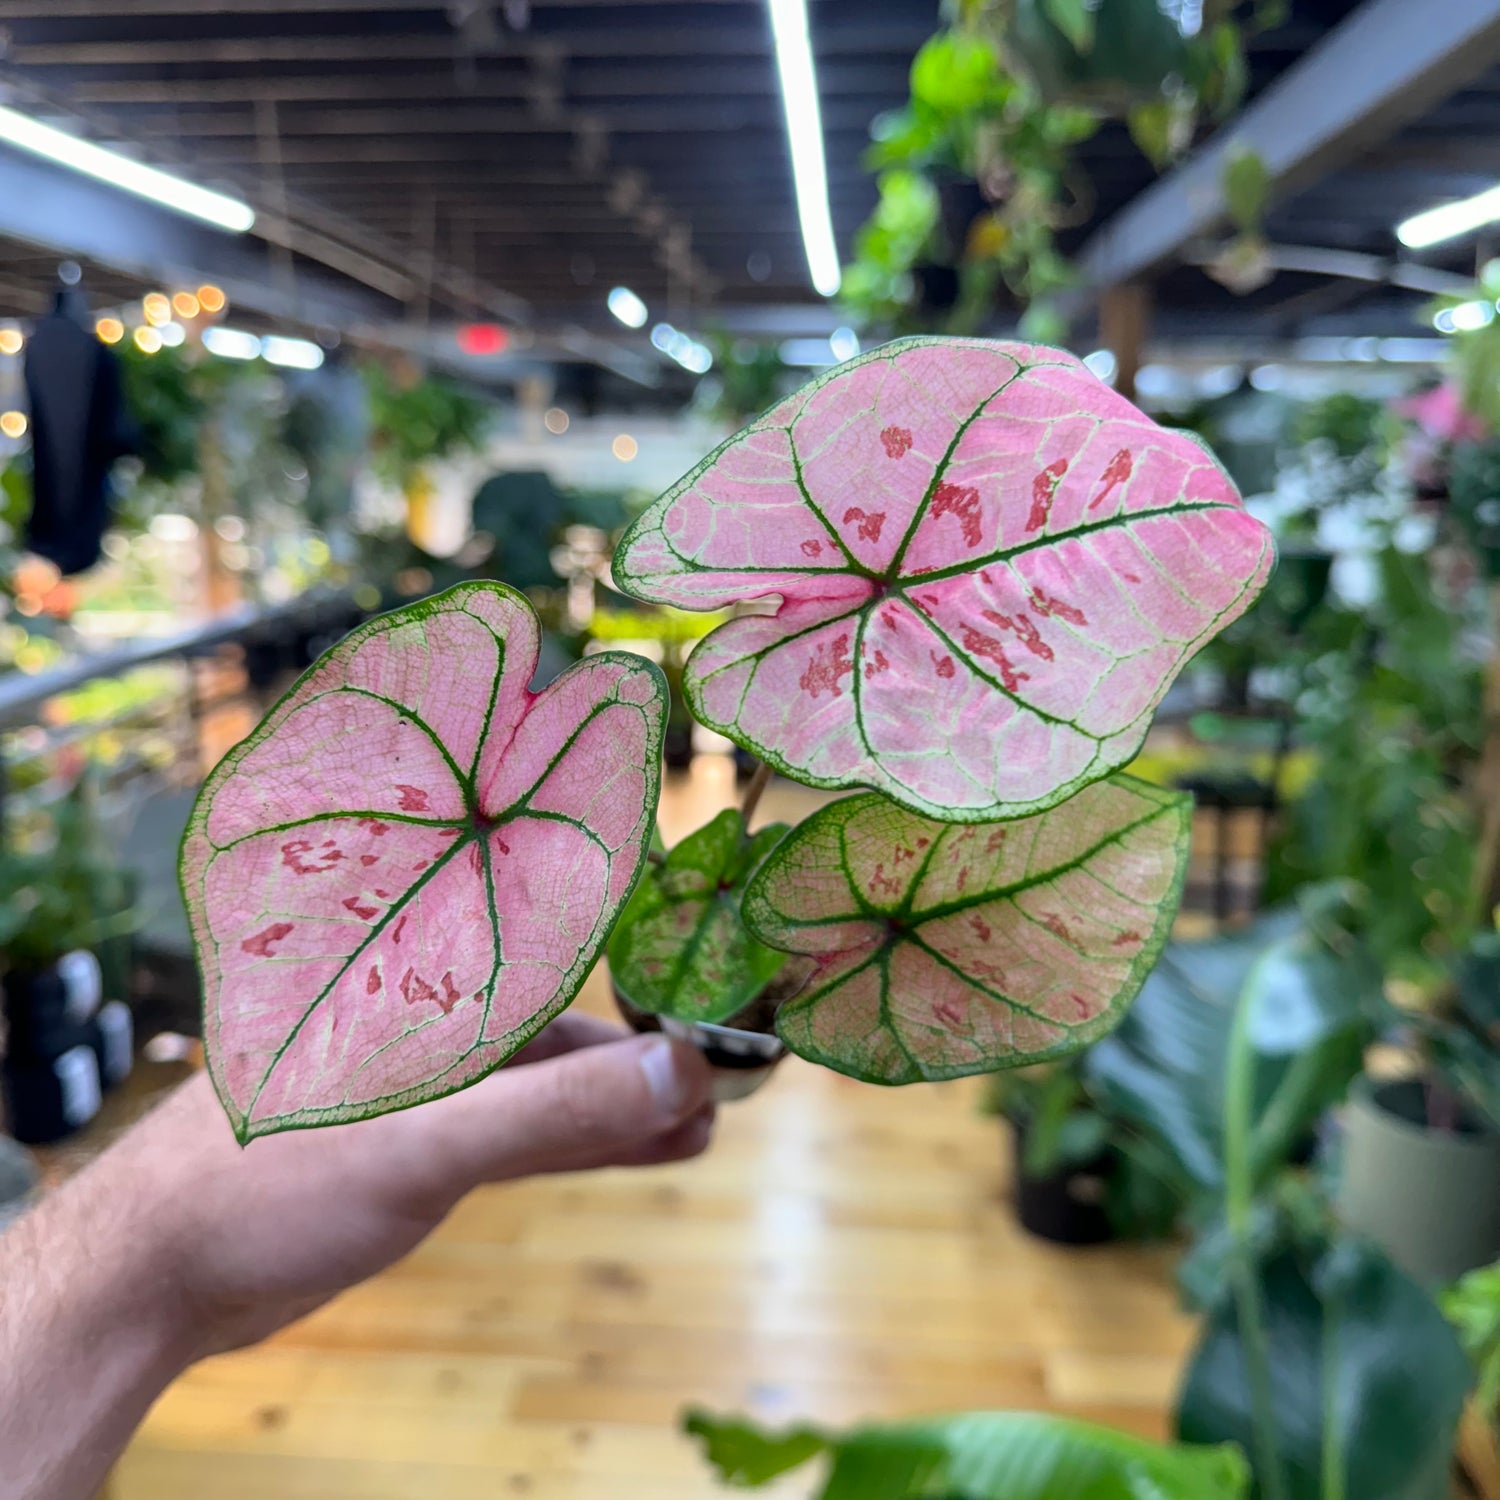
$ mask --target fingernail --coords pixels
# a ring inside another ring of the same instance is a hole
[[[674,1118],[680,1114],[686,1102],[686,1091],[683,1080],[677,1068],[675,1049],[670,1040],[664,1037],[652,1041],[641,1053],[640,1065],[655,1106],[664,1117]]]

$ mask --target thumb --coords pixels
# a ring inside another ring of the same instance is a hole
[[[503,1069],[473,1088],[423,1108],[439,1137],[429,1161],[449,1163],[458,1195],[479,1184],[538,1173],[585,1169],[641,1159],[643,1146],[670,1133],[710,1103],[712,1071],[699,1049],[657,1034],[591,1047],[513,1070]]]

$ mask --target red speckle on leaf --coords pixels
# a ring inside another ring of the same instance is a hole
[[[414,872],[420,872],[428,868],[430,861],[426,860],[421,860],[411,867]]]
[[[1006,972],[998,966],[990,962],[974,959],[969,959],[966,964],[969,971],[974,977],[987,981],[1003,991],[1008,982]]]
[[[815,699],[825,690],[836,698],[842,695],[840,680],[854,671],[854,665],[849,655],[850,635],[844,632],[831,643],[825,643],[817,647],[799,681],[801,688]]]
[[[1088,1020],[1091,1014],[1091,1009],[1085,998],[1076,993],[1071,993],[1069,997],[1074,1005],[1080,1020]]]
[[[936,518],[951,514],[958,518],[965,543],[971,547],[979,546],[982,539],[982,522],[978,488],[945,482],[938,485],[933,498],[931,513]]]
[[[442,980],[443,992],[438,1002],[445,1014],[449,1014],[462,997],[454,984],[451,970],[444,973]]]
[[[1102,487],[1098,493],[1090,502],[1087,508],[1091,512],[1101,505],[1116,488],[1131,477],[1133,470],[1133,457],[1128,449],[1121,449],[1115,453],[1101,476]]]
[[[437,836],[445,839],[458,837],[462,830],[457,827],[447,827],[437,831]]]
[[[873,542],[878,542],[886,517],[884,512],[868,513],[859,507],[852,507],[845,512],[843,520],[846,525],[855,522],[859,522],[858,533],[861,538]]]
[[[377,898],[384,900],[389,899],[389,892],[383,889],[376,888],[374,893]]]
[[[898,894],[901,888],[899,880],[885,873],[884,861],[876,864],[871,880],[871,890],[876,891],[884,891],[892,895]]]
[[[1056,914],[1047,914],[1043,920],[1045,927],[1056,936],[1062,940],[1071,943],[1072,939],[1069,929],[1063,919]]]
[[[361,826],[367,827],[374,836],[382,837],[389,831],[388,825],[377,820],[368,818],[360,820]]]
[[[399,804],[401,811],[409,813],[430,812],[430,808],[427,792],[419,788],[405,784],[396,784],[396,789],[401,795]]]
[[[883,652],[877,648],[874,653],[872,660],[867,660],[864,666],[864,674],[867,681],[890,669],[890,662]]]
[[[1044,617],[1054,616],[1076,626],[1085,626],[1089,623],[1083,612],[1075,607],[1046,594],[1039,590],[1031,592],[1030,601],[1033,608]]]
[[[909,861],[915,858],[915,851],[905,846],[897,846],[894,852],[892,861],[893,865],[898,866],[904,862]]]
[[[918,850],[924,850],[929,847],[931,841],[924,837],[916,839],[916,846]]]
[[[360,861],[363,866],[368,867],[372,866],[378,862],[378,856],[370,854],[360,855]]]
[[[950,1000],[933,1004],[933,1014],[938,1021],[951,1029],[958,1029],[964,1024],[965,1018],[964,1009],[955,1001]]]
[[[256,957],[274,957],[272,945],[278,943],[288,936],[294,930],[294,924],[287,922],[278,922],[272,924],[261,932],[243,941],[240,946],[242,951]]]
[[[400,945],[402,933],[407,923],[407,915],[403,913],[397,920],[392,932],[392,943]]]
[[[992,830],[987,839],[985,853],[992,854],[998,852],[1005,842],[1007,837],[1007,830],[1003,827]]]
[[[1142,940],[1140,932],[1133,931],[1123,931],[1112,940],[1112,947],[1120,948],[1139,944]]]
[[[900,623],[900,618],[894,609],[887,609],[882,614],[882,623],[889,629],[893,631],[897,629]]]
[[[345,857],[336,847],[325,852],[314,850],[314,845],[309,840],[293,840],[281,847],[282,863],[298,875],[326,872]]]
[[[1125,581],[1134,585],[1139,585],[1141,581],[1140,577],[1133,573],[1122,571],[1119,576]]]
[[[987,943],[992,939],[992,930],[979,913],[970,913],[969,925],[980,941]]]
[[[929,651],[936,677],[943,679],[952,679],[955,675],[955,664],[952,657],[946,654],[940,656],[934,651]]]
[[[800,549],[805,556],[812,558],[820,556],[823,549],[821,541],[814,539],[803,541]]]
[[[1003,687],[1008,692],[1015,693],[1021,682],[1029,680],[1029,674],[1016,670],[1010,661],[1001,642],[997,639],[980,632],[966,622],[961,622],[964,648],[975,656],[988,659],[997,667]]]
[[[1004,629],[1013,631],[1026,649],[1039,658],[1049,661],[1054,660],[1054,653],[1051,647],[1041,639],[1038,629],[1027,615],[1019,614],[1013,619],[997,612],[987,610],[982,612],[986,619]]]
[[[883,429],[880,435],[887,457],[893,459],[900,459],[913,447],[913,436],[909,429],[893,425]]]
[[[367,977],[366,991],[368,995],[375,995],[380,990],[380,974],[379,965],[370,967]]]
[[[439,1001],[439,991],[409,967],[400,983],[402,996],[408,1005]]]
[[[960,893],[966,888],[969,872],[969,866],[963,866],[959,872],[956,881],[956,888]]]
[[[351,896],[343,901],[342,905],[362,920],[370,920],[378,915],[378,909],[363,903],[359,896]]]
[[[481,876],[483,872],[483,857],[478,843],[470,846],[469,860],[473,873],[477,876]]]
[[[1068,469],[1068,460],[1064,457],[1055,460],[1035,476],[1033,483],[1032,506],[1025,528],[1028,533],[1040,531],[1047,523],[1057,487]]]
[[[509,846],[497,835],[493,840],[494,844],[502,854],[509,855],[511,851]]]

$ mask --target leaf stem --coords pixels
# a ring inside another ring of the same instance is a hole
[[[762,760],[758,765],[744,792],[741,805],[741,813],[744,824],[748,827],[774,774],[772,767]]]
[[[1249,1020],[1254,987],[1247,982],[1237,1001],[1229,1038],[1225,1083],[1224,1126],[1225,1207],[1227,1227],[1232,1241],[1232,1278],[1249,1395],[1255,1466],[1263,1500],[1287,1500],[1288,1493],[1278,1450],[1270,1356],[1257,1258],[1252,1239],[1254,1186],[1252,1171],[1252,1140],[1255,1055],[1251,1044]]]

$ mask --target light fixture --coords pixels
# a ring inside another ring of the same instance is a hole
[[[629,462],[634,460],[637,456],[639,449],[637,441],[631,436],[627,434],[619,434],[613,441],[611,448],[614,457],[622,462]]]
[[[835,360],[842,363],[855,357],[861,352],[860,340],[852,328],[840,327],[830,336],[829,345]]]
[[[638,329],[644,327],[649,315],[647,306],[637,294],[626,286],[616,286],[608,293],[607,304],[610,312],[620,322],[633,329]]]
[[[1413,249],[1422,249],[1468,233],[1500,219],[1500,185],[1470,197],[1441,205],[1408,218],[1396,226],[1396,235],[1402,244]]]
[[[778,347],[778,355],[784,365],[797,368],[824,368],[837,362],[830,340],[809,337],[785,339]]]
[[[805,0],[768,0],[804,249],[813,286],[820,295],[832,298],[840,289],[841,273],[830,213],[821,111]]]
[[[231,232],[244,233],[254,226],[256,214],[247,203],[205,188],[45,124],[12,108],[0,106],[0,140],[117,188]]]
[[[159,352],[162,347],[162,337],[156,328],[148,325],[142,325],[135,329],[133,335],[133,342],[141,352],[149,355]]]
[[[24,346],[24,335],[16,328],[0,328],[0,354],[11,356],[19,354]]]
[[[555,435],[563,435],[568,431],[570,424],[569,414],[564,410],[558,407],[551,407],[544,413],[543,421],[547,431]]]
[[[168,322],[157,330],[162,346],[172,348],[182,347],[186,340],[186,330],[178,322]]]
[[[655,325],[650,335],[653,346],[670,357],[690,373],[705,374],[712,368],[714,362],[712,353],[707,346],[669,324],[663,322]]]
[[[102,317],[96,321],[95,331],[98,338],[106,344],[113,345],[120,343],[125,338],[125,327],[119,319],[112,317]]]
[[[5,437],[15,440],[24,437],[28,429],[28,420],[24,413],[13,410],[0,414],[0,431]]]
[[[204,330],[202,343],[210,353],[220,357],[244,361],[254,360],[261,355],[261,340],[256,336],[247,332],[221,327],[215,327]]]
[[[210,314],[216,314],[223,311],[227,302],[226,294],[217,285],[207,284],[198,288],[197,299],[203,312]]]
[[[1085,356],[1082,362],[1100,381],[1106,384],[1112,384],[1118,372],[1118,362],[1113,352],[1106,348],[1101,348]]]
[[[1434,327],[1441,333],[1472,332],[1487,326],[1496,318],[1496,305],[1490,301],[1472,300],[1438,311],[1433,318]]]
[[[144,315],[148,324],[153,327],[158,327],[171,320],[172,310],[170,299],[162,293],[154,292],[146,295],[143,299],[142,304]]]
[[[190,320],[199,316],[202,310],[199,298],[191,292],[185,291],[180,291],[172,297],[172,306],[175,313],[181,319]]]
[[[277,336],[267,336],[260,342],[260,354],[267,362],[281,367],[312,371],[322,367],[325,357],[324,352],[316,343],[299,339]]]

